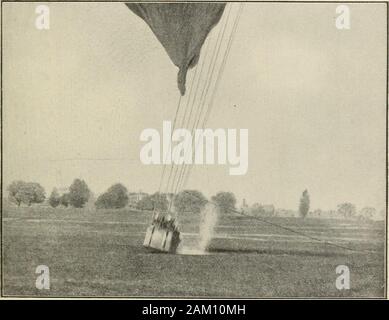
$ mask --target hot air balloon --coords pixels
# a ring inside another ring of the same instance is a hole
[[[226,4],[224,3],[169,3],[165,4],[151,3],[126,3],[127,7],[144,20],[149,26],[166,51],[172,61],[179,69],[177,82],[181,95],[184,95],[186,90],[186,75],[188,70],[196,65],[199,59],[201,49],[209,33],[212,29],[220,20]]]
[[[175,121],[180,109],[181,97],[185,95],[187,70],[196,66],[200,58],[202,47],[212,29],[220,22],[227,3],[212,3],[126,3],[127,7],[134,13],[146,22],[167,53],[174,65],[179,68],[177,79],[178,88],[181,95],[178,103]],[[210,51],[205,48],[204,56],[201,60],[198,76],[196,81],[196,71],[192,81],[197,83],[194,90],[194,98],[198,92],[198,98],[189,99],[192,93],[192,85],[188,96],[186,108],[182,111],[185,115],[180,118],[182,122],[192,123],[192,127],[202,119],[204,124],[214,97],[212,93],[207,103],[209,89],[213,80],[213,94],[216,90],[217,82],[220,77],[228,52],[241,10],[241,6],[228,35],[226,31],[230,15],[232,10],[230,6],[222,25],[219,29],[217,39],[210,49],[213,53],[209,62],[209,67],[202,84],[202,89],[198,90],[205,59]],[[174,202],[175,196],[182,186],[184,179],[188,177],[190,171],[184,166],[179,170],[171,165],[166,190],[169,195],[169,185],[172,190],[169,208],[163,211],[157,210],[154,202],[153,218],[150,225],[147,229],[143,245],[147,248],[164,252],[175,253],[182,240],[177,221],[178,212],[171,212],[171,206]],[[223,35],[226,41],[224,49],[223,59],[216,63],[223,41]],[[189,101],[199,101],[196,111],[192,113],[192,106],[189,106]],[[164,167],[160,184],[161,188],[166,167]],[[191,110],[186,118],[187,109]],[[172,213],[176,218],[172,218]]]

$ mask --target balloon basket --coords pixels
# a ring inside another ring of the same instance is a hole
[[[178,247],[181,241],[181,237],[180,233],[176,227],[169,226],[162,223],[158,223],[158,221],[153,221],[152,225],[147,228],[143,246],[150,249],[162,252],[172,253],[176,253]]]

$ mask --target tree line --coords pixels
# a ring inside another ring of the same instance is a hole
[[[13,182],[7,187],[9,200],[19,206],[22,204],[29,205],[43,203],[46,199],[46,194],[44,188],[39,183],[31,182],[27,182],[20,180],[18,180]],[[79,179],[75,179],[69,188],[69,191],[60,195],[57,189],[55,187],[47,200],[51,207],[56,207],[60,205],[67,207],[70,205],[77,208],[82,208],[89,199],[91,193],[85,181]]]
[[[332,211],[332,214],[346,219],[359,218],[372,219],[376,214],[376,209],[372,207],[365,207],[361,209],[358,213],[355,205],[346,201],[345,203],[338,204],[336,211]],[[309,215],[310,203],[310,198],[308,192],[308,190],[304,190],[300,199],[299,208],[299,213],[300,217],[304,218]],[[315,217],[319,217],[326,213],[321,210],[317,209],[310,213]]]
[[[155,210],[164,211],[174,209],[179,212],[190,212],[197,213],[201,211],[209,200],[198,190],[184,190],[175,195],[167,193],[161,193],[157,192],[153,194],[144,196],[140,200],[133,204],[137,210]],[[53,189],[47,200],[48,204],[54,208],[61,206],[66,207],[71,206],[75,208],[83,208],[90,199],[92,193],[84,180],[79,179],[75,179],[66,192],[61,194],[56,187]],[[23,204],[30,206],[35,203],[43,203],[46,199],[45,190],[40,184],[36,183],[20,181],[14,181],[8,186],[9,200],[19,206]],[[116,183],[110,187],[103,193],[99,195],[94,204],[97,209],[119,209],[128,206],[131,194],[124,185],[120,183]],[[210,201],[217,204],[223,213],[236,208],[236,196],[231,192],[219,192],[211,197]]]
[[[232,209],[236,209],[236,198],[234,194],[230,192],[220,192],[213,196],[208,200],[199,190],[184,190],[175,195],[167,193],[161,193],[147,194],[138,201],[130,204],[137,210],[153,210],[165,211],[174,209],[178,212],[191,212],[196,213],[200,212],[209,200],[219,206],[221,212],[227,212]],[[308,190],[304,190],[301,196],[298,208],[298,215],[302,218],[311,216],[318,217],[329,215],[341,217],[346,219],[353,218],[366,218],[370,219],[376,216],[376,209],[372,207],[364,207],[358,213],[354,204],[346,202],[338,205],[336,211],[326,212],[319,209],[310,212],[310,198]],[[47,200],[48,204],[54,208],[61,206],[66,207],[83,208],[90,200],[92,194],[86,182],[80,179],[75,179],[66,191],[61,195],[57,188],[54,188]],[[29,205],[43,203],[46,199],[45,189],[38,183],[18,180],[12,182],[7,188],[10,201],[19,206],[22,204]],[[123,184],[117,183],[110,187],[103,193],[99,195],[94,204],[97,209],[118,209],[123,208],[129,205],[131,194]],[[276,215],[274,205],[270,213],[260,204],[255,204],[250,208],[242,208],[251,214],[269,216]]]

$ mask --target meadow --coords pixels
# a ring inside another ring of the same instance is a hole
[[[4,207],[2,224],[3,280],[3,295],[7,296],[106,297],[216,297],[234,298],[307,297],[383,297],[385,285],[385,227],[384,222],[288,218],[271,217],[266,220],[348,248],[337,247],[307,238],[249,217],[232,214],[220,216],[214,235],[206,254],[192,254],[198,240],[198,216],[193,214],[181,215],[179,220],[183,236],[181,247],[182,254],[167,254],[150,251],[142,246],[145,230],[151,219],[150,213],[132,211],[128,209],[116,210],[73,209],[37,207]],[[38,265],[48,265],[50,272],[50,290],[38,290],[35,286],[36,277],[35,270]],[[338,265],[347,265],[350,271],[350,290],[338,290],[335,285],[337,275],[335,270]]]

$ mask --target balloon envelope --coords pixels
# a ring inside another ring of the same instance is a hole
[[[165,49],[172,61],[179,69],[177,80],[179,89],[182,95],[185,95],[186,85],[186,76],[188,69],[194,67],[198,62],[202,46],[211,29],[219,22],[223,13],[226,3],[167,3],[163,4],[153,3],[126,3],[127,7],[146,22]]]

